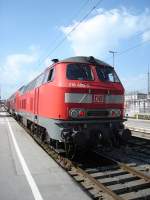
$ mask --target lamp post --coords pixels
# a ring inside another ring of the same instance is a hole
[[[147,80],[148,88],[148,96],[150,93],[150,78],[149,65],[148,66],[148,82]]]
[[[109,53],[112,53],[113,57],[113,68],[115,64],[115,53],[118,53],[114,51],[112,51],[110,49]]]

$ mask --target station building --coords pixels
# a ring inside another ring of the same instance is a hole
[[[125,115],[127,116],[131,116],[131,117],[136,115],[139,114],[149,114],[150,116],[150,95],[145,93],[141,93],[136,91],[134,92],[126,93],[125,96]]]

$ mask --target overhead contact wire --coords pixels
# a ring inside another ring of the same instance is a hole
[[[49,52],[47,57],[45,57],[40,64],[44,61],[44,59],[45,59],[53,53],[58,47],[64,43],[64,42],[72,32],[74,32],[81,24],[84,20],[88,18],[88,17],[97,7],[103,0],[99,0],[90,10],[76,25],[61,39],[63,40],[59,40],[61,41]]]

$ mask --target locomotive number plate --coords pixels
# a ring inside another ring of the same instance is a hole
[[[93,102],[96,103],[103,103],[104,101],[104,95],[99,95],[95,94],[93,97]]]

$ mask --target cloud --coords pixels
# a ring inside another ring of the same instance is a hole
[[[150,40],[150,30],[148,31],[146,31],[143,35],[143,41],[146,42]]]
[[[1,71],[2,74],[0,75],[4,75],[0,78],[4,81],[8,81],[7,82],[6,84],[10,83],[12,84],[18,82],[18,80],[22,79],[22,76],[20,75],[24,75],[21,73],[29,70],[30,70],[29,64],[35,63],[36,59],[35,55],[23,54],[11,54],[13,55],[8,55],[5,62],[3,67]],[[27,67],[25,70],[24,68],[26,65],[29,69],[27,70]],[[29,76],[25,77],[28,78],[28,77]]]
[[[40,59],[41,55],[40,48],[39,46],[32,45],[28,48],[26,53],[17,53],[8,55],[5,59],[3,63],[0,63],[0,87],[2,87],[2,94],[3,98],[7,98],[19,88],[23,85],[25,85],[35,78],[38,75],[46,68],[51,64],[52,64],[52,62],[50,58],[46,58],[44,61]]]
[[[12,54],[7,56],[3,64],[0,65],[2,66],[0,69],[0,80],[2,87],[2,92],[5,93],[4,96],[8,96],[7,97],[24,84],[28,83],[31,80],[38,74],[39,74],[40,70],[41,69],[37,68],[38,54],[36,50],[32,48],[33,49],[29,48],[28,53],[21,54],[23,53],[16,54]]]
[[[140,32],[150,28],[150,13],[147,8],[143,13],[139,14],[134,14],[124,8],[118,9],[112,9],[107,11],[102,9],[99,9],[96,15],[81,23],[79,27],[74,30],[71,34],[67,35],[79,22],[75,22],[65,27],[61,27],[62,32],[66,35],[70,43],[75,55],[92,55],[100,57],[104,56],[111,49],[115,49],[119,46],[120,42],[128,39]],[[145,32],[142,37],[146,38],[150,36],[144,36]]]

